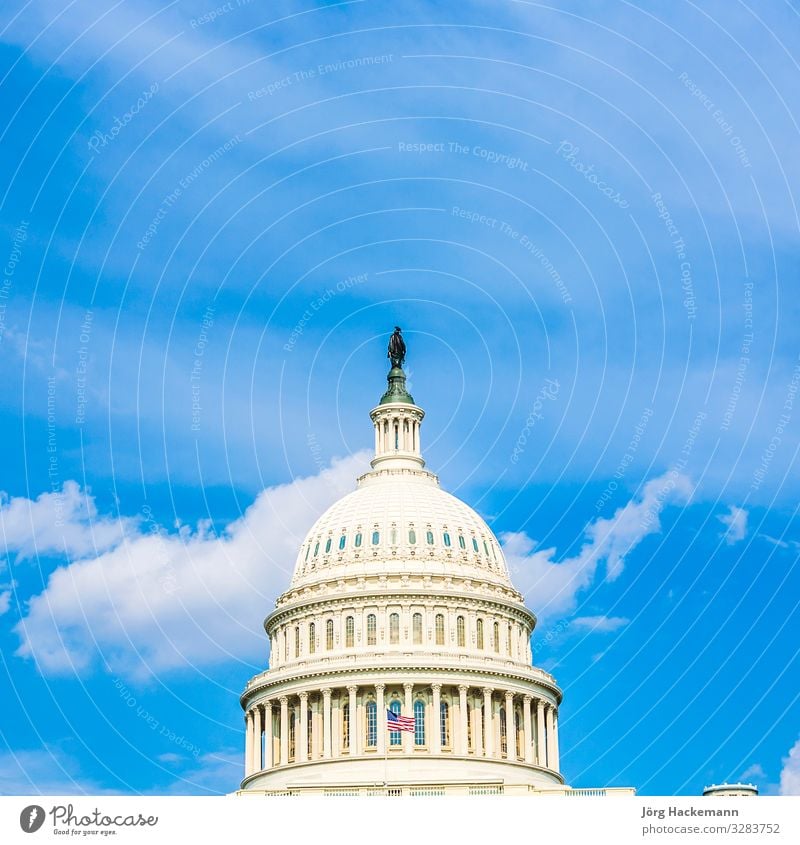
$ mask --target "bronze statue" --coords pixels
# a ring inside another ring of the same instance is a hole
[[[395,326],[394,332],[391,336],[389,341],[387,357],[391,359],[392,368],[402,368],[406,354],[406,346],[402,336],[400,327]]]

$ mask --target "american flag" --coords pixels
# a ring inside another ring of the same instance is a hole
[[[387,710],[387,727],[390,732],[398,731],[415,732],[415,718],[399,715],[390,710]]]

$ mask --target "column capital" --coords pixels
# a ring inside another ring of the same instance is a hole
[[[307,701],[308,699],[309,693],[306,691],[304,691],[299,693],[299,697],[301,701]]]
[[[332,695],[332,689],[330,688],[325,688],[322,690],[323,698],[328,702],[330,702]]]
[[[489,687],[484,687],[482,690],[484,696],[489,696],[493,695],[494,691],[494,689]]]
[[[350,685],[346,687],[348,693],[352,695],[357,693],[358,689],[358,685]]]
[[[432,690],[436,692],[440,692],[442,687],[442,683],[435,683],[431,685]]]
[[[527,695],[524,695],[523,699],[526,704],[528,704],[532,701],[533,697],[533,696],[529,694],[525,694]]]
[[[288,704],[288,696],[283,696],[279,697],[279,701],[281,705],[282,706]]]
[[[459,693],[467,693],[469,689],[470,688],[466,685],[463,684],[458,686],[458,689]]]
[[[406,693],[410,693],[413,689],[414,684],[412,683],[403,683],[403,688]]]
[[[384,692],[385,690],[386,685],[383,683],[376,683],[375,686],[376,692],[379,694]]]

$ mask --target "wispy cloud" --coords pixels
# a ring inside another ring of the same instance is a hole
[[[533,600],[540,615],[545,616],[573,611],[577,594],[597,579],[599,566],[604,564],[606,580],[612,581],[622,573],[627,555],[647,536],[660,530],[660,514],[667,504],[686,504],[690,499],[694,488],[689,478],[679,473],[669,472],[646,483],[641,494],[616,511],[611,518],[594,520],[586,530],[587,541],[576,556],[558,561],[556,548],[538,549],[535,541],[523,532],[505,532],[501,537],[507,559],[514,578],[522,592]]]
[[[727,514],[718,515],[717,519],[727,528],[721,536],[725,538],[727,545],[733,545],[745,538],[747,530],[748,511],[743,508],[731,505]]]
[[[572,620],[570,625],[584,631],[596,633],[605,633],[612,632],[621,628],[628,624],[631,621],[625,617],[618,617],[598,615],[596,616],[589,616],[577,617]]]

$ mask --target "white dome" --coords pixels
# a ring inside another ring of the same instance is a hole
[[[291,586],[292,590],[322,581],[343,577],[411,573],[478,578],[513,590],[501,546],[484,520],[467,504],[441,489],[435,476],[423,469],[379,469],[362,476],[357,489],[334,504],[320,517],[306,537],[300,549]]]

